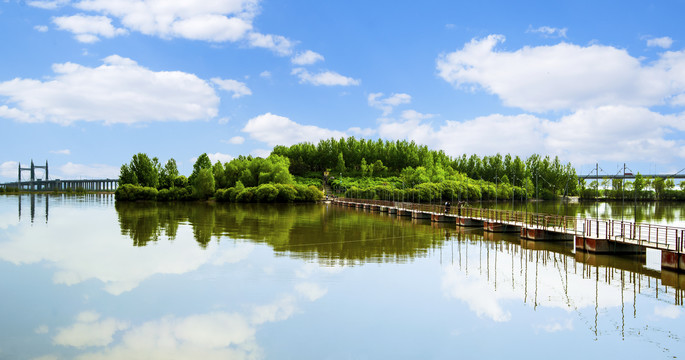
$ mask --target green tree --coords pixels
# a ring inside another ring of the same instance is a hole
[[[138,185],[138,180],[137,176],[134,171],[132,171],[129,165],[125,164],[123,164],[120,169],[119,184],[119,185],[130,184],[134,185]]]
[[[206,199],[213,195],[215,191],[215,183],[212,170],[203,168],[198,171],[195,181],[193,185],[193,192],[195,196],[201,199]]]
[[[163,189],[164,188],[170,188],[174,187],[174,183],[175,179],[179,176],[179,170],[178,172],[176,161],[171,157],[166,163],[162,169],[161,174],[159,181],[159,187]]]
[[[211,171],[212,167],[211,161],[206,153],[201,154],[193,165],[193,171],[188,179],[190,184],[192,185],[194,184],[199,173],[201,169],[207,169]]]
[[[636,193],[640,193],[645,187],[646,186],[646,182],[643,176],[638,172],[633,183],[633,187]]]
[[[658,199],[662,198],[665,187],[665,183],[664,179],[660,177],[657,177],[653,180],[652,185],[653,186],[657,199]]]
[[[156,164],[149,158],[147,154],[143,153],[139,153],[134,155],[129,166],[131,170],[135,173],[138,180],[138,184],[145,187],[149,187],[156,188],[158,184],[158,170]]]
[[[344,173],[346,170],[345,162],[344,160],[343,153],[339,151],[337,163],[335,168],[335,172],[340,173]]]

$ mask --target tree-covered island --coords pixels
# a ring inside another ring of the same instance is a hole
[[[639,176],[634,183],[613,180],[611,188],[606,180],[601,184],[605,190],[598,190],[598,183],[579,181],[574,168],[570,163],[562,164],[558,157],[552,158],[535,154],[525,159],[507,154],[480,157],[475,155],[452,158],[442,151],[430,150],[427,146],[405,141],[367,140],[348,138],[321,140],[317,145],[306,142],[288,146],[276,146],[267,158],[242,156],[225,163],[217,162],[213,164],[205,153],[199,156],[189,176],[180,175],[173,157],[162,165],[158,158],[142,153],[135,154],[129,163],[121,166],[119,187],[116,192],[116,200],[151,200],[164,201],[213,199],[228,202],[309,202],[321,200],[326,194],[356,198],[422,202],[501,200],[551,199],[564,196],[578,196],[589,199],[601,197],[634,199],[680,198],[683,191],[673,192],[673,179],[645,179]],[[654,187],[654,191],[647,191],[647,187]]]

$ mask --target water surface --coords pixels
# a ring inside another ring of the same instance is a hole
[[[685,355],[683,292],[685,277],[649,266],[650,259],[576,254],[571,244],[550,244],[521,241],[517,236],[486,234],[477,229],[467,229],[322,204],[311,205],[161,204],[116,204],[111,196],[0,196],[0,359],[398,359],[496,358],[675,358]],[[680,222],[680,208],[661,210],[647,206],[640,209],[646,218]]]

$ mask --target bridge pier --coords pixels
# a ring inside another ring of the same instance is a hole
[[[484,224],[483,220],[471,218],[472,217],[463,216],[459,216],[457,219],[457,225],[465,227],[482,227],[485,225]]]
[[[661,265],[662,269],[666,269],[676,271],[685,272],[685,254],[675,252],[666,250],[662,250]]]
[[[412,211],[411,213],[411,217],[414,219],[431,219],[431,214],[427,212],[420,211],[416,210],[418,211]]]
[[[457,220],[457,216],[449,214],[432,213],[431,216],[431,221],[435,222],[452,223],[456,223]]]
[[[491,221],[485,220],[487,221],[483,221],[483,227],[484,231],[490,232],[503,233],[521,233],[521,227],[517,225],[510,224],[502,222]]]
[[[571,234],[551,231],[545,229],[535,228],[522,227],[520,236],[524,239],[538,241],[573,241],[575,237]]]
[[[579,251],[602,254],[646,254],[646,247],[638,245],[615,241],[610,239],[601,239],[588,236],[576,235],[575,242],[576,250]]]

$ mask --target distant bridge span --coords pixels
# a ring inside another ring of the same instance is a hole
[[[54,179],[50,180],[48,177],[48,162],[46,161],[45,166],[36,166],[32,160],[29,168],[22,168],[20,162],[18,165],[18,174],[17,181],[0,184],[0,188],[10,189],[11,187],[20,191],[54,191],[75,190],[98,191],[113,191],[118,187],[119,179],[94,179],[68,180]],[[44,169],[44,179],[36,178],[36,169]],[[26,171],[30,172],[30,179],[22,181],[22,171]]]

